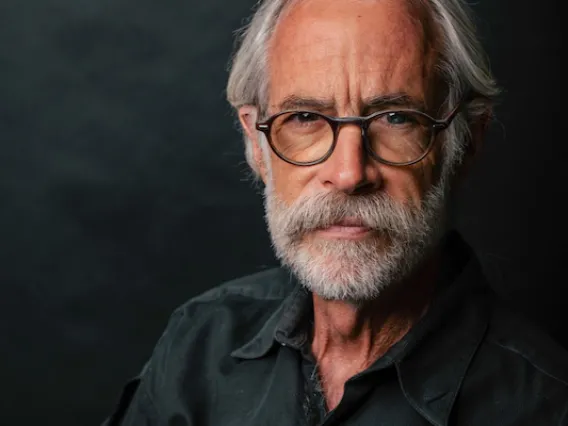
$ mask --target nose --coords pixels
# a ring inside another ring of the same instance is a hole
[[[353,194],[376,190],[381,184],[382,180],[376,164],[367,154],[363,141],[362,129],[358,125],[352,124],[348,124],[341,127],[338,132],[335,148],[332,154],[322,165],[320,176],[323,185],[348,194]]]

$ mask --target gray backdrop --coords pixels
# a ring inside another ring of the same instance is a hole
[[[138,0],[1,0],[0,7],[0,275],[3,291],[0,301],[0,425],[97,425],[110,412],[124,382],[141,368],[174,308],[189,298],[225,280],[275,265],[263,221],[261,198],[248,180],[235,119],[223,98],[233,31],[243,24],[253,0],[164,1]],[[506,90],[477,167],[465,187],[459,215],[460,229],[478,252],[495,289],[540,323],[564,344],[568,343],[564,325],[568,319],[564,291],[564,239],[564,138],[558,130],[566,121],[564,113],[556,109],[564,91],[560,68],[563,58],[560,13],[554,0],[531,2],[482,0],[474,6],[481,18],[479,24],[497,77]]]

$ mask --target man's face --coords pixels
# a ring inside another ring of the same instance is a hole
[[[333,155],[322,164],[304,167],[289,164],[276,157],[271,150],[255,157],[264,163],[263,179],[266,184],[265,201],[268,225],[277,254],[311,290],[325,298],[359,300],[375,297],[382,288],[394,281],[400,280],[419,262],[423,252],[440,235],[445,189],[439,185],[440,167],[440,149],[435,149],[419,163],[404,167],[384,165],[370,158],[365,152],[359,128],[352,124],[341,128]],[[368,107],[368,100],[384,95],[405,94],[415,101],[406,108],[424,108],[433,115],[438,105],[432,104],[436,90],[432,73],[434,58],[420,25],[404,2],[397,0],[351,0],[347,1],[303,0],[292,6],[279,23],[269,46],[269,115],[291,107],[284,102],[291,99],[316,99],[327,106],[319,112],[337,116],[367,115],[377,110]]]

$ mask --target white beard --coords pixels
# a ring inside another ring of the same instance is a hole
[[[323,193],[297,200],[289,207],[273,193],[272,185],[267,185],[264,199],[266,219],[276,254],[282,263],[289,268],[304,286],[312,292],[327,300],[340,300],[358,304],[378,297],[381,291],[394,283],[401,281],[411,273],[424,258],[430,248],[437,244],[446,229],[445,205],[446,195],[443,179],[438,186],[432,188],[425,196],[420,209],[409,203],[398,203],[384,193],[368,195],[348,195],[341,193]],[[329,226],[346,217],[356,217],[374,231],[362,240],[349,240],[316,238],[312,232],[315,228]]]

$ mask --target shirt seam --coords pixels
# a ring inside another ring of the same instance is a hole
[[[534,368],[538,371],[556,381],[559,382],[568,388],[568,380],[565,380],[560,377],[556,376],[552,373],[549,372],[542,367],[538,365],[526,355],[520,351],[513,348],[509,346],[505,346],[497,341],[488,339],[487,342],[496,346],[508,352],[511,352],[519,356],[528,363]]]
[[[194,302],[210,302],[219,301],[226,296],[242,296],[250,299],[259,300],[267,300],[271,301],[276,300],[285,300],[288,295],[291,291],[277,296],[265,296],[265,297],[254,294],[254,290],[243,288],[227,288],[222,285],[220,286],[189,300],[186,304]]]

